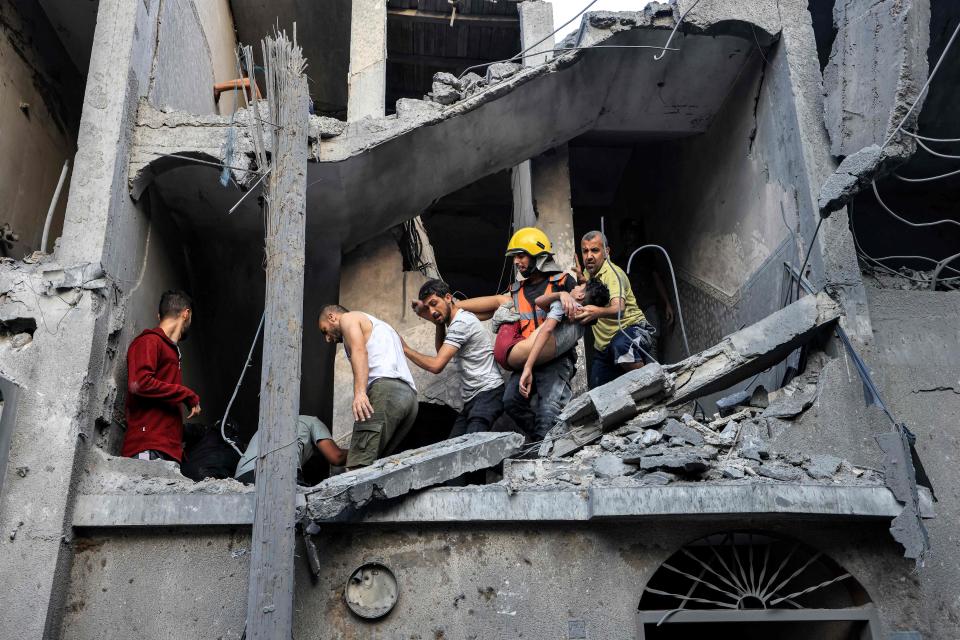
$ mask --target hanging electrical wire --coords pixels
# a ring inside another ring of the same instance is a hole
[[[934,181],[960,174],[960,169],[935,176],[919,178],[910,178],[902,176],[897,173],[893,173],[894,177],[904,182],[917,183]]]
[[[912,227],[920,228],[943,224],[952,224],[960,226],[960,221],[949,219],[944,219],[928,222],[915,223],[905,219],[892,210],[884,201],[880,195],[877,187],[876,180],[872,180],[872,189],[877,201],[885,211],[899,221]]]
[[[688,14],[699,4],[700,0],[696,0],[680,17],[677,21],[672,30],[660,53],[654,56],[654,60],[657,61],[661,60],[664,56],[676,33],[682,23]]]
[[[486,67],[495,64],[505,62],[512,62],[527,54],[536,47],[552,37],[557,33],[579,17],[599,0],[591,0],[587,5],[568,20],[532,45],[522,50],[516,54],[506,59],[473,65],[464,69],[457,77],[461,78],[467,73],[472,70]]]
[[[920,91],[916,99],[898,125],[881,146],[882,148],[886,147],[897,133],[901,131],[904,124],[917,106],[939,70],[942,63],[953,44],[960,30],[960,22],[957,27],[953,32],[950,38],[945,46],[934,67]]]
[[[929,142],[938,142],[945,143],[960,142],[960,138],[936,138],[924,136],[905,130],[901,130],[901,132],[915,139],[919,140],[923,140]]]
[[[943,154],[932,149],[924,143],[922,139],[917,139],[918,145],[932,155],[945,159],[960,160],[960,156],[956,155]]]

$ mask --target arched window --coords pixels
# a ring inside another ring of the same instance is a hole
[[[785,640],[816,638],[823,640],[873,640],[879,632],[876,611],[866,591],[849,573],[823,553],[795,540],[763,532],[739,531],[711,535],[687,544],[662,564],[647,583],[640,601],[637,615],[638,635],[641,640],[677,640],[708,637],[736,637],[740,640],[759,638]]]

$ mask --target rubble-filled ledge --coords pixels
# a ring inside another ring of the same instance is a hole
[[[413,495],[398,503],[372,507],[362,513],[346,514],[333,520],[329,524],[340,522],[375,524],[479,522],[554,522],[672,518],[705,518],[757,516],[802,515],[814,518],[894,518],[903,509],[886,486],[837,486],[806,484],[764,483],[754,481],[745,483],[696,483],[665,486],[639,486],[543,487],[514,490],[503,484],[432,489]],[[921,501],[926,516],[933,516],[929,492],[921,488]]]

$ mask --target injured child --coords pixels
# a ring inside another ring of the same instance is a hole
[[[573,310],[565,310],[561,301],[559,292],[547,293],[537,298],[534,304],[548,311],[546,319],[526,339],[520,335],[518,319],[512,308],[512,301],[502,306],[498,310],[493,319],[497,335],[495,355],[499,364],[508,370],[523,371],[519,383],[521,395],[529,398],[533,383],[533,370],[535,366],[550,361],[572,349],[583,336],[585,325],[570,318],[586,305],[605,306],[609,303],[609,290],[601,281],[593,280],[574,288],[571,294],[577,304]]]

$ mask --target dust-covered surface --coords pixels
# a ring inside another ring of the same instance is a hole
[[[241,494],[254,492],[254,485],[245,485],[233,479],[207,479],[196,482],[180,474],[176,463],[159,460],[147,461],[110,455],[95,446],[90,451],[81,473],[78,489],[80,494],[99,495],[126,494],[135,495],[174,494]]]

